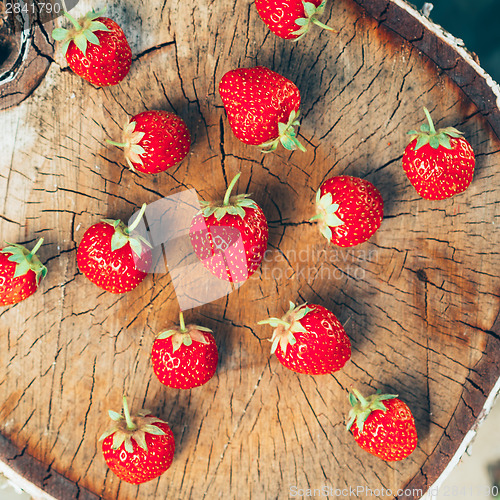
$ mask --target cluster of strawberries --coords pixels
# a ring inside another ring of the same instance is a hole
[[[293,82],[265,67],[230,70],[221,80],[219,90],[233,134],[244,143],[259,147],[265,153],[275,151],[280,144],[288,150],[305,150],[297,137],[296,128],[299,124],[300,91]],[[262,209],[246,194],[232,195],[239,173],[231,182],[223,199],[216,202],[202,202],[202,210],[191,220],[190,239],[195,253],[206,268],[219,279],[234,282],[246,281],[261,265],[268,243],[268,225]],[[298,373],[315,375],[332,373],[342,369],[351,356],[351,345],[345,330],[333,313],[320,305],[308,304],[297,306],[293,302],[283,318],[272,318],[259,322],[273,327],[271,351],[285,367]],[[78,246],[77,264],[82,273],[97,286],[112,293],[123,293],[138,287],[153,265],[149,241],[134,233],[144,214],[145,204],[129,228],[121,220],[104,220],[88,228]],[[409,132],[411,139],[403,158],[403,167],[416,191],[425,199],[440,200],[464,191],[471,184],[475,162],[472,148],[453,127],[436,130],[428,111],[424,109],[428,122],[418,131]],[[116,425],[102,436],[103,455],[110,468],[123,480],[136,484],[158,477],[171,465],[175,447],[173,435],[168,425],[145,410],[131,417],[125,396],[122,413],[108,412]],[[330,243],[343,247],[351,247],[367,241],[380,227],[383,217],[383,199],[377,188],[366,180],[349,176],[337,176],[326,180],[317,190],[315,218],[321,233]],[[66,14],[74,27],[54,30],[53,38],[62,42],[67,61],[75,73],[97,86],[116,85],[127,75],[131,65],[131,51],[123,31],[115,22],[99,13],[91,12],[78,21]],[[414,420],[408,406],[394,395],[376,393],[366,398],[353,388],[349,398],[352,407],[347,425],[361,448],[387,461],[402,460],[412,453],[418,443]],[[171,388],[188,389],[204,385],[214,375],[218,361],[217,347],[211,331],[203,326],[186,325],[181,311],[179,326],[160,333],[153,344],[151,358],[154,372],[161,383]],[[189,152],[191,138],[186,124],[175,114],[162,111],[147,111],[134,117],[125,125],[121,142],[107,141],[124,149],[125,160],[132,170],[151,174],[163,171],[182,161]],[[32,295],[47,271],[36,255],[43,239],[30,251],[19,245],[10,245],[0,250],[0,305],[14,304]],[[300,39],[314,24],[333,31],[317,19],[325,10],[326,0],[256,0],[255,4],[260,16],[275,34],[285,39]],[[217,239],[227,243],[222,251]],[[233,245],[235,233],[241,245]]]

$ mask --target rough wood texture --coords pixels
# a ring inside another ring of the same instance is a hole
[[[37,22],[32,25],[25,43],[29,46],[26,51],[24,47],[20,46],[20,34],[17,32],[9,35],[9,42],[10,48],[13,52],[1,67],[1,73],[9,78],[8,82],[0,86],[0,110],[8,109],[21,103],[33,93],[43,79],[53,61],[54,49],[53,41],[48,35],[54,27],[54,22],[43,24]]]
[[[0,427],[3,435],[46,466],[46,476],[35,473],[32,479],[63,500],[96,495],[107,499],[154,498],[287,498],[291,487],[309,488],[359,486],[397,490],[407,485],[425,490],[439,474],[478,415],[498,375],[499,325],[499,263],[497,227],[500,217],[500,141],[480,111],[447,74],[405,39],[384,28],[352,0],[338,0],[326,8],[325,19],[341,31],[337,36],[317,30],[297,44],[280,40],[267,31],[248,0],[201,2],[189,10],[178,0],[162,5],[150,0],[109,9],[110,15],[123,23],[136,55],[130,75],[118,88],[95,89],[55,62],[35,93],[19,106],[2,114],[3,142],[0,176],[2,239],[30,243],[42,236],[47,240],[40,253],[50,271],[39,293],[21,304],[1,311]],[[139,205],[193,187],[206,199],[220,197],[232,175],[241,170],[240,191],[251,191],[270,222],[270,251],[260,271],[232,295],[187,313],[187,318],[214,328],[221,355],[217,375],[206,386],[187,392],[166,389],[155,379],[148,354],[155,334],[176,320],[178,307],[169,275],[152,275],[134,291],[120,297],[99,291],[77,271],[75,253],[85,228],[104,217],[129,217]],[[265,64],[296,82],[303,96],[301,136],[309,152],[265,155],[237,141],[228,127],[216,85],[229,68]],[[259,319],[282,312],[289,300],[317,302],[331,309],[345,325],[353,344],[353,360],[336,376],[302,377],[284,369],[269,353],[269,329],[255,325]],[[108,426],[107,409],[119,409],[122,392],[128,392],[132,408],[146,406],[170,423],[178,445],[172,468],[160,479],[136,488],[121,482],[106,468],[96,439]],[[441,125],[462,128],[477,154],[477,171],[468,192],[440,203],[419,199],[404,175],[400,161],[407,140],[405,132],[422,121],[425,104]],[[387,208],[384,222],[372,241],[348,251],[326,246],[316,227],[306,221],[313,215],[315,190],[326,177],[344,173],[366,177],[381,190]],[[403,463],[386,464],[360,450],[342,427],[348,407],[345,390],[352,385],[399,393],[416,415],[419,448]],[[149,177],[133,174],[123,166],[120,153],[105,143],[106,137],[116,137],[127,115],[154,108],[176,111],[187,123],[193,136],[192,154],[180,166],[164,174]],[[77,486],[62,495],[49,489],[55,470]]]

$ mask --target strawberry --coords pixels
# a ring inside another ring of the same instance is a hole
[[[96,86],[106,86],[115,85],[122,81],[129,72],[132,61],[132,53],[124,33],[116,22],[106,17],[102,17],[106,9],[100,12],[90,12],[78,21],[66,12],[64,14],[74,26],[70,29],[57,28],[51,33],[54,39],[63,42],[62,51],[70,67],[75,73]]]
[[[261,321],[257,324],[268,324],[275,328],[271,340],[272,344],[271,353],[275,353],[278,359],[283,366],[298,373],[315,375],[332,373],[342,369],[351,356],[351,346],[350,341],[343,327],[333,313],[320,305],[306,304],[297,307],[290,301],[290,309],[281,319],[273,318]]]
[[[190,239],[195,253],[205,268],[221,280],[232,282],[244,282],[259,268],[267,248],[268,236],[268,225],[262,209],[246,194],[242,194],[231,197],[232,190],[241,174],[237,174],[228,187],[223,201],[213,203],[207,202],[200,202],[203,210],[192,219],[190,230]]]
[[[128,229],[121,220],[105,220],[90,227],[84,234],[77,251],[77,261],[80,271],[92,282],[104,290],[114,293],[124,293],[133,289],[139,285],[147,275],[152,263],[152,255],[149,248],[150,244],[141,236],[131,236],[131,234],[138,225],[146,209],[146,204],[144,204],[138,216]]]
[[[211,329],[194,325],[185,326],[183,314],[181,311],[180,316],[180,326],[161,333],[157,336],[152,348],[151,357],[154,371],[160,382],[169,387],[179,389],[189,389],[200,386],[208,382],[215,373],[218,361],[218,351]]]
[[[368,181],[356,177],[346,176],[336,176],[327,180],[321,185],[316,197],[316,205],[317,215],[310,220],[319,220],[320,233],[333,244],[343,247],[351,247],[367,241],[380,227],[383,216],[383,200],[379,191]]]
[[[351,431],[357,444],[366,451],[386,461],[399,461],[407,457],[415,450],[417,443],[417,435],[414,418],[408,406],[395,395],[377,393],[365,398],[357,390],[353,390],[353,394],[348,395],[351,407],[347,429]]]
[[[260,66],[248,69],[238,69],[227,72],[223,77],[219,85],[219,91],[233,132],[238,139],[247,144],[259,146],[264,152],[271,152],[276,150],[280,142],[288,150],[305,150],[296,137],[295,127],[299,125],[300,91],[292,81],[265,67]]]
[[[177,164],[185,158],[190,149],[191,139],[189,131],[184,121],[175,114],[164,111],[146,111],[133,117],[125,124],[121,143],[110,141],[106,141],[110,144],[123,148],[127,163],[131,170],[152,174],[164,171]]]
[[[140,484],[151,480],[163,474],[170,466],[172,462],[175,448],[174,436],[168,424],[152,415],[148,410],[142,410],[135,416],[130,415],[126,398],[123,397],[123,415],[113,411],[109,411],[110,417],[116,424],[101,436],[103,457],[110,469],[121,479],[132,484]]]
[[[287,39],[293,39],[297,40],[303,37],[309,30],[312,24],[315,24],[330,31],[335,32],[332,28],[320,22],[318,19],[324,12],[327,0],[312,0],[308,2],[301,0],[255,0],[255,5],[259,15],[263,21],[273,33],[282,38]]]
[[[41,280],[47,275],[47,269],[35,254],[43,243],[44,239],[42,237],[31,251],[20,245],[7,243],[8,246],[0,249],[0,306],[10,305],[15,304],[24,300],[36,292]]]
[[[424,112],[429,122],[420,127],[420,132],[413,130],[407,133],[411,136],[411,141],[405,149],[403,157],[403,168],[411,183],[417,192],[422,198],[430,200],[442,200],[453,196],[466,190],[472,181],[475,165],[474,153],[469,143],[462,137],[463,133],[452,127],[436,130],[428,110],[424,106]]]

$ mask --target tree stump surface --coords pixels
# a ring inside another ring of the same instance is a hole
[[[418,16],[400,1],[336,0],[328,4],[323,20],[340,31],[337,35],[316,30],[297,43],[280,40],[264,26],[251,2],[242,0],[202,1],[190,8],[178,0],[162,3],[146,0],[137,4],[111,4],[107,14],[122,24],[134,51],[133,69],[121,85],[98,90],[73,74],[58,55],[38,88],[19,105],[2,112],[1,231],[3,240],[30,244],[45,237],[40,256],[50,270],[39,291],[30,299],[1,311],[0,456],[7,463],[57,499],[289,498],[290,488],[355,487],[392,490],[415,488],[398,497],[417,498],[435,482],[481,414],[486,400],[499,377],[498,357],[500,348],[498,224],[500,220],[500,138],[495,122],[498,111],[493,102],[479,102],[488,80],[480,76],[460,86],[455,70],[438,64],[431,47],[440,47],[439,36],[428,29],[420,41],[408,31]],[[206,386],[189,391],[168,390],[157,381],[149,362],[154,335],[178,321],[178,304],[169,274],[150,275],[137,289],[120,297],[99,290],[77,270],[76,248],[86,228],[103,218],[129,218],[139,206],[188,189],[196,189],[201,199],[219,199],[233,176],[241,170],[238,192],[251,192],[270,222],[269,251],[261,268],[247,283],[222,299],[186,312],[186,320],[213,328],[220,353],[218,372]],[[308,152],[264,154],[234,139],[216,87],[227,70],[263,64],[293,80],[302,92],[301,138]],[[331,309],[345,326],[353,346],[352,360],[337,374],[315,377],[298,375],[282,367],[270,351],[270,329],[256,322],[283,313],[289,301],[317,303]],[[473,182],[465,193],[437,203],[418,198],[400,165],[409,130],[423,122],[422,106],[427,106],[439,126],[453,125],[465,132],[478,160]],[[128,394],[131,409],[148,408],[171,425],[177,443],[173,466],[158,479],[137,487],[121,482],[106,468],[97,439],[109,426],[108,409],[120,410],[122,393]],[[380,230],[365,244],[348,250],[328,246],[311,219],[316,191],[324,179],[340,173],[365,177],[383,193],[386,214]],[[365,392],[378,389],[399,394],[415,414],[419,441],[417,451],[400,463],[385,463],[361,450],[344,428],[350,386]],[[137,175],[126,169],[120,152],[104,141],[118,136],[127,117],[148,109],[164,109],[181,115],[192,132],[192,153],[179,166],[156,176]],[[83,1],[75,12],[90,6]]]

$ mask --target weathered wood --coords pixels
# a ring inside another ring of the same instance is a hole
[[[47,243],[40,252],[50,271],[39,293],[25,302],[1,311],[0,429],[20,449],[78,486],[106,499],[149,498],[287,498],[291,487],[309,488],[361,486],[397,490],[406,486],[425,489],[443,469],[478,415],[498,376],[499,261],[496,226],[500,217],[500,141],[468,93],[475,84],[461,88],[447,74],[405,38],[385,28],[352,0],[339,0],[328,6],[325,19],[341,33],[313,32],[297,44],[275,38],[260,21],[252,4],[242,0],[199,3],[190,10],[178,0],[161,5],[150,1],[108,9],[128,33],[136,57],[129,78],[113,89],[95,89],[65,69],[59,58],[36,91],[19,106],[2,113],[2,154],[0,176],[2,239],[29,243],[43,235]],[[77,244],[87,227],[104,216],[128,218],[138,206],[192,187],[205,199],[220,197],[229,179],[241,169],[240,191],[251,191],[270,222],[270,251],[260,271],[233,294],[185,315],[214,329],[220,352],[218,373],[206,386],[187,392],[165,389],[155,378],[148,358],[154,334],[175,321],[179,309],[169,275],[151,275],[139,288],[121,297],[99,291],[78,272],[75,256]],[[229,68],[264,64],[294,80],[303,96],[301,136],[309,152],[263,155],[233,138],[217,92],[217,83]],[[259,319],[282,312],[289,300],[317,302],[335,311],[353,341],[353,358],[343,371],[333,376],[310,377],[293,374],[269,356],[269,330],[256,324]],[[108,427],[107,409],[119,409],[122,392],[128,392],[132,408],[146,406],[170,423],[178,445],[172,468],[158,480],[136,487],[121,482],[105,467],[96,438]],[[469,191],[450,200],[430,202],[418,198],[402,171],[401,158],[407,140],[405,132],[422,121],[425,104],[441,126],[454,125],[463,130],[477,154],[477,171]],[[344,173],[366,177],[380,189],[386,203],[386,216],[378,233],[366,244],[348,251],[328,247],[310,220],[315,192],[324,178]],[[345,390],[351,386],[397,391],[415,413],[420,444],[414,454],[402,463],[386,464],[360,450],[342,426],[348,407]],[[194,137],[191,155],[177,168],[156,176],[139,176],[125,169],[119,152],[105,143],[107,137],[117,137],[125,117],[149,108],[176,111],[187,123]],[[64,499],[78,497],[69,488]]]
[[[25,19],[28,29],[25,33],[21,35],[22,25],[17,24],[14,29],[11,22],[10,30],[5,23],[2,35],[2,57],[6,57],[0,67],[0,111],[18,105],[31,95],[41,82],[53,61],[54,49],[53,40],[48,36],[55,25],[52,21],[45,24],[33,20]]]

